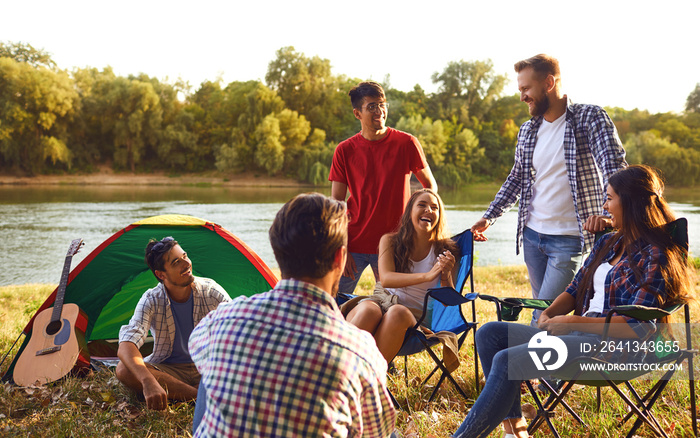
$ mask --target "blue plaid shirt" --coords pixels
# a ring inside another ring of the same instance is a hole
[[[565,161],[571,193],[573,198],[582,246],[585,253],[592,247],[594,236],[590,233],[583,231],[583,225],[589,216],[604,213],[602,208],[606,197],[605,189],[609,176],[620,169],[626,167],[625,152],[613,122],[601,107],[592,105],[575,104],[567,101],[566,122],[564,141]],[[515,161],[512,170],[483,217],[493,223],[520,199],[518,223],[516,238],[516,255],[522,244],[522,233],[527,220],[535,173],[532,163],[534,150],[537,142],[537,133],[544,117],[537,116],[524,123],[519,130],[515,154]]]
[[[346,322],[334,299],[326,292],[310,284],[294,280],[281,280],[272,291],[238,299],[221,305],[202,320],[190,337],[189,350],[207,391],[206,411],[194,437],[370,437],[387,437],[393,432],[396,414],[386,386],[386,362],[379,352],[371,335]]]
[[[661,268],[666,259],[660,248],[647,244],[634,254],[623,253],[621,258],[608,273],[605,280],[605,292],[604,307],[600,316],[604,317],[609,313],[611,308],[620,305],[640,305],[650,307],[661,307],[657,294],[665,298],[665,282]],[[607,241],[614,237],[615,233],[609,233],[601,238],[595,245],[591,253],[566,290],[570,294],[575,298],[578,286],[598,251],[602,250]],[[656,331],[656,325],[652,322],[641,322],[628,316],[623,316],[629,324],[643,340]],[[620,238],[613,246],[601,263],[607,263],[612,260],[622,244]],[[636,278],[631,266],[635,265],[642,274],[642,278]],[[590,304],[590,293],[583,305],[583,314]]]

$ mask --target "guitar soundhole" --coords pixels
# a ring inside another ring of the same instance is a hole
[[[51,336],[59,332],[59,331],[61,327],[61,321],[51,321],[46,327],[46,331],[47,335]]]

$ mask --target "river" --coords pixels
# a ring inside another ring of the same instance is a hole
[[[3,268],[0,272],[0,286],[30,283],[58,284],[69,243],[76,238],[82,238],[86,246],[73,259],[73,267],[106,239],[119,230],[134,222],[151,216],[165,214],[184,214],[196,216],[218,224],[232,232],[244,241],[273,269],[277,266],[268,241],[267,232],[276,213],[284,202],[297,194],[309,190],[302,188],[256,188],[176,186],[133,187],[127,186],[75,186],[71,185],[23,186],[0,185],[0,251],[4,254]],[[476,244],[476,266],[523,265],[522,255],[515,255],[515,236],[517,209],[513,209],[496,222],[487,232],[490,241]],[[441,192],[446,205],[446,218],[449,229],[456,233],[468,228],[480,217],[498,189],[494,187]],[[700,252],[700,235],[694,231],[700,229],[700,197],[697,190],[679,190],[668,194],[677,215],[689,218],[691,252],[697,256]],[[329,189],[318,189],[322,193],[329,194]]]

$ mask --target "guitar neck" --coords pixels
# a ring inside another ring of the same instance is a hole
[[[54,304],[51,321],[56,322],[60,321],[61,317],[62,309],[64,301],[64,297],[69,275],[71,262],[73,255],[67,255],[65,261],[61,277]]]

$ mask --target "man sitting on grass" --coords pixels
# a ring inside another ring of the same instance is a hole
[[[196,398],[198,385],[201,378],[189,354],[188,341],[193,329],[207,313],[216,308],[222,302],[231,300],[224,289],[213,280],[193,276],[192,264],[186,253],[172,237],[167,237],[159,241],[151,240],[146,247],[146,263],[160,282],[157,286],[146,291],[140,300],[128,325],[122,326],[119,337],[118,356],[120,360],[116,370],[116,376],[125,385],[143,396],[149,409],[166,410],[168,400],[192,400]],[[150,330],[154,338],[153,354],[144,358],[139,350]]]
[[[285,204],[277,214],[269,232],[270,241],[283,278],[273,290],[223,304],[203,319],[193,332],[189,344],[191,355],[202,376],[202,385],[197,402],[197,411],[206,403],[202,419],[195,413],[194,426],[196,437],[322,437],[388,437],[394,429],[395,413],[386,385],[386,363],[370,334],[346,322],[335,301],[339,280],[344,270],[347,254],[347,217],[345,204],[319,194],[301,194]]]

